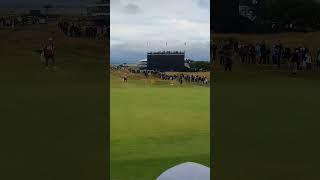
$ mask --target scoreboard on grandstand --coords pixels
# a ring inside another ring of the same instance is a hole
[[[151,52],[147,53],[147,68],[148,70],[165,71],[184,71],[185,69],[185,52],[175,51],[164,51],[160,52]]]

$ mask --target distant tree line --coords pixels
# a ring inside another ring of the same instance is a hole
[[[257,12],[259,17],[259,21],[265,24],[268,24],[276,22],[279,30],[287,30],[291,24],[293,30],[302,31],[315,30],[319,30],[320,18],[320,3],[314,0],[283,0],[269,1],[265,0],[262,5],[258,7]]]
[[[191,61],[189,62],[190,68],[191,70],[196,71],[209,71],[211,66],[210,63],[211,62],[205,61]]]
[[[311,31],[320,30],[320,1],[314,0],[259,0],[260,5],[255,6],[255,12],[258,18],[254,21],[251,21],[247,18],[240,16],[238,7],[235,3],[230,0],[216,0],[212,5],[214,11],[212,21],[213,29],[217,32],[259,32],[263,33],[285,31]]]

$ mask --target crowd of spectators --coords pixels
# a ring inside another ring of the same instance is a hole
[[[290,70],[295,71],[299,70],[303,71],[320,70],[320,49],[318,49],[316,53],[312,54],[309,49],[303,46],[297,46],[293,48],[287,47],[285,46],[279,41],[276,43],[269,46],[263,41],[260,43],[253,44],[251,43],[243,43],[227,41],[219,46],[219,47],[214,44],[212,46],[212,57],[214,61],[218,61],[217,63],[224,65],[226,67],[226,71],[235,61],[237,56],[239,60],[238,63],[243,64],[271,65],[275,65],[280,69],[281,66],[288,66]]]
[[[13,29],[17,26],[22,25],[39,24],[46,20],[45,19],[34,16],[4,16],[0,17],[0,29]]]
[[[203,76],[185,73],[170,74],[163,72],[150,70],[146,70],[130,69],[129,67],[129,72],[134,73],[141,73],[147,78],[152,75],[161,79],[162,80],[173,81],[177,81],[181,84],[186,83],[196,83],[200,85],[205,85],[209,83],[209,81],[207,77]]]
[[[58,23],[59,28],[66,36],[71,37],[82,37],[93,38],[99,40],[106,40],[109,36],[109,31],[110,33],[108,26],[104,25],[88,25],[87,23],[81,22],[66,21],[62,21]]]

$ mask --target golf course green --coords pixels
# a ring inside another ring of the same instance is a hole
[[[210,100],[209,87],[189,84],[178,85],[177,83],[170,85],[170,81],[162,81],[156,78],[152,78],[148,81],[141,75],[129,74],[128,83],[122,82],[121,77],[124,73],[120,71],[111,71],[111,91],[110,95],[111,113],[111,142],[110,146],[111,150],[111,180],[145,180],[156,179],[161,173],[170,168],[181,163],[188,162],[194,162],[209,166],[210,162]]]
[[[0,179],[6,179],[19,180],[23,179],[44,180],[71,180],[106,179],[107,125],[106,119],[107,79],[105,65],[107,64],[106,51],[107,47],[106,42],[98,42],[94,40],[66,38],[59,31],[55,24],[18,27],[14,30],[0,30],[0,60],[0,71],[1,93],[0,104],[1,114],[0,139],[1,143],[0,156],[1,161],[0,166],[1,171]],[[55,39],[57,68],[46,70],[40,59],[40,55],[36,52],[42,43],[47,41],[51,35]]]
[[[285,71],[277,71],[275,68],[268,66],[235,65],[233,72],[225,72],[218,70],[214,74],[214,129],[211,130],[215,133],[214,144],[214,157],[217,157],[214,166],[214,178],[221,180],[228,180],[232,179],[243,180],[258,180],[311,179],[319,179],[318,166],[320,159],[318,155],[320,148],[318,141],[320,134],[319,130],[320,124],[319,112],[320,102],[320,76],[319,72],[299,72],[296,76],[290,75]]]

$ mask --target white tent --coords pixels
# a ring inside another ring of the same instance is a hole
[[[140,68],[146,68],[147,66],[147,59],[141,59],[143,60],[139,60],[137,66]]]
[[[188,162],[176,166],[172,168],[171,168],[160,175],[156,180],[210,180],[210,169],[207,167],[196,163]]]
[[[140,62],[147,62],[147,59],[142,59],[140,60],[138,61]]]

